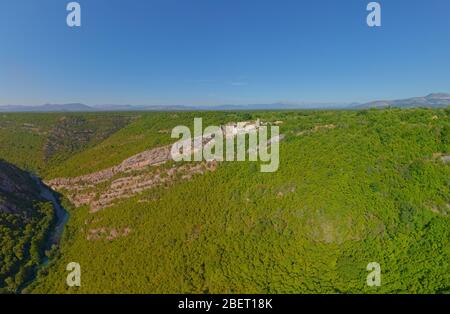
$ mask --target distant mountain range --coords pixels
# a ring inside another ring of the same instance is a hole
[[[0,106],[0,112],[96,112],[119,111],[180,111],[199,110],[195,107],[181,106],[143,106],[121,105],[103,105],[89,106],[84,104],[78,103],[71,103],[67,104],[48,104],[35,106],[25,105],[14,105]]]
[[[339,104],[337,103],[308,103],[292,104],[284,103],[262,104],[235,105],[205,106],[188,106],[178,105],[166,106],[162,105],[158,106],[108,105],[100,105],[90,106],[79,103],[57,104],[48,104],[36,106],[22,105],[12,105],[0,106],[0,112],[94,112],[117,111],[227,111],[250,110],[284,110],[307,109],[362,109],[375,108],[396,107],[403,108],[426,107],[445,107],[450,106],[450,94],[446,93],[434,93],[426,96],[395,100],[380,100],[362,104],[358,103]]]
[[[450,94],[444,93],[434,93],[428,95],[424,97],[417,97],[405,99],[395,100],[385,100],[375,101],[355,106],[355,108],[373,108],[396,107],[402,108],[425,107],[445,107],[450,106]]]

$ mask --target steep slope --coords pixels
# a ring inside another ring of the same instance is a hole
[[[101,142],[137,119],[137,115],[125,113],[110,113],[106,114],[92,113],[9,113],[2,113],[0,117],[0,158],[5,160],[24,169],[30,170],[42,176],[49,170],[73,156]]]
[[[0,159],[0,292],[18,292],[23,286],[34,274],[37,265],[41,262],[55,218],[54,208],[43,193],[42,184],[28,173]]]
[[[157,187],[143,191],[128,199],[116,200],[112,206],[93,213],[87,204],[72,210],[66,238],[62,240],[62,257],[47,268],[45,276],[40,277],[32,288],[32,292],[69,293],[173,293],[178,292],[201,293],[385,293],[389,292],[438,293],[450,291],[450,245],[449,188],[450,166],[447,161],[450,148],[450,111],[443,109],[391,109],[375,111],[263,112],[251,114],[264,121],[283,121],[280,132],[286,135],[280,147],[280,167],[276,173],[260,173],[258,165],[252,162],[226,162],[218,164],[217,169],[167,188]],[[147,144],[154,145],[154,141],[145,137],[158,136],[161,146],[170,140],[170,132],[160,132],[180,122],[205,113],[185,114],[176,113],[158,116],[163,120],[157,123],[150,117],[145,118],[151,126],[151,132],[141,124],[120,132],[94,149],[84,151],[78,161],[97,162],[93,166],[80,163],[85,169],[77,175],[75,169],[66,177],[75,179],[100,165],[113,166],[136,153],[135,148],[145,138]],[[68,288],[63,280],[67,274],[65,267],[72,260],[81,264],[83,285],[79,288]],[[382,266],[382,287],[366,286],[367,264],[376,261]],[[221,115],[204,114],[212,121],[221,120]],[[114,159],[121,154],[127,155],[118,162]]]
[[[166,145],[141,152],[124,160],[118,165],[85,175],[73,178],[58,178],[48,181],[47,184],[57,191],[63,192],[75,206],[89,205],[91,213],[113,205],[116,201],[132,197],[144,191],[160,186],[168,187],[176,182],[188,181],[195,175],[215,170],[219,160],[212,160],[208,162],[184,164],[174,163],[171,157],[171,145]],[[229,137],[234,139],[238,133],[245,134],[259,129],[260,121],[246,121],[232,124],[236,133],[230,132]],[[192,147],[192,152],[202,150],[203,146],[210,145],[216,142],[211,134],[204,134],[199,141],[192,138],[189,143]],[[268,140],[267,145],[271,146],[271,141],[282,141],[283,135]]]

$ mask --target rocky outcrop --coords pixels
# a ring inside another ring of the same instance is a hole
[[[51,180],[47,183],[54,189],[59,190],[69,187],[73,190],[80,189],[84,189],[89,186],[94,187],[95,185],[105,181],[110,180],[116,175],[122,173],[130,173],[128,172],[143,170],[149,166],[156,166],[167,162],[170,158],[170,145],[162,147],[148,150],[133,156],[125,160],[118,165],[93,173],[73,178],[59,178]]]
[[[119,200],[130,198],[147,190],[160,186],[168,186],[176,182],[191,180],[196,175],[200,175],[206,172],[215,170],[217,166],[217,160],[210,161],[187,163],[177,163],[168,168],[165,164],[171,159],[171,145],[154,148],[127,158],[118,165],[93,173],[73,178],[59,178],[48,181],[47,184],[55,190],[63,192],[75,206],[88,206],[92,213],[114,205]],[[227,130],[229,136],[255,131],[259,128],[259,120],[255,123],[243,122],[231,124],[221,128]],[[215,141],[214,137],[210,134],[205,134],[201,137],[187,140],[192,147],[191,151],[186,153],[190,154]],[[283,139],[283,135],[269,140],[268,145]]]
[[[64,191],[71,202],[77,207],[85,205],[89,207],[91,212],[95,212],[102,209],[113,205],[117,201],[135,196],[135,195],[158,186],[167,185],[180,181],[190,180],[195,175],[202,174],[206,172],[215,170],[217,165],[216,161],[175,165],[170,168],[162,167],[155,167],[166,163],[170,158],[170,146],[165,146],[140,153],[125,160],[119,165],[94,173],[74,178],[60,178],[49,181],[48,184],[54,189],[60,191]]]

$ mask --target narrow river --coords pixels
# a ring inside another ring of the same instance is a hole
[[[57,244],[60,242],[65,226],[69,218],[69,214],[61,205],[55,196],[51,189],[44,184],[38,176],[32,175],[32,177],[40,188],[40,192],[42,197],[52,203],[55,210],[56,218],[56,224],[45,246],[46,250],[51,249],[52,245]],[[23,285],[19,290],[20,291],[29,286],[32,282],[36,280],[36,274],[39,269],[46,266],[49,262],[49,257],[45,256],[35,271],[35,273],[32,278],[25,283]]]
[[[53,193],[50,188],[43,184],[41,180],[38,179],[38,183],[41,188],[41,195],[46,199],[52,203],[55,209],[56,215],[57,220],[55,228],[50,238],[48,247],[54,244],[58,244],[63,232],[65,224],[66,224],[69,218],[69,214],[61,205]]]

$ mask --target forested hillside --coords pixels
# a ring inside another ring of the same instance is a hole
[[[375,293],[450,293],[450,164],[450,109],[384,109],[380,110],[340,111],[218,112],[127,113],[127,124],[117,127],[109,113],[96,114],[94,118],[110,126],[96,135],[72,147],[70,140],[55,139],[61,145],[50,145],[53,157],[45,157],[47,135],[36,135],[33,130],[23,129],[24,124],[37,123],[48,132],[60,124],[65,114],[5,114],[0,121],[0,157],[38,172],[46,182],[56,178],[74,178],[118,165],[124,160],[141,152],[173,143],[170,135],[172,128],[178,125],[192,126],[194,117],[203,117],[204,126],[255,119],[278,125],[285,136],[280,145],[280,166],[276,173],[261,173],[256,162],[221,162],[210,171],[201,171],[184,180],[172,180],[124,198],[118,198],[95,211],[88,205],[65,204],[71,215],[65,229],[59,252],[40,270],[38,278],[25,290],[34,293]],[[367,266],[369,262],[379,262],[382,272],[382,284],[379,288],[366,286]],[[82,287],[68,287],[66,265],[71,262],[79,262],[82,272]],[[139,175],[161,174],[174,165],[170,163],[140,169]],[[100,197],[112,182],[82,188]],[[71,119],[90,120],[93,114],[72,114]],[[73,134],[76,124],[64,125],[62,134]],[[13,141],[9,136],[18,128],[23,136]]]
[[[0,115],[0,157],[28,170],[44,175],[47,170],[77,153],[95,145],[99,143],[137,118],[135,115],[120,113],[99,114],[95,113],[88,114],[58,113],[37,114],[33,113],[11,113]]]
[[[41,194],[41,188],[37,179],[31,177],[30,174],[0,159],[0,276],[0,292],[18,292],[26,282],[32,278],[43,257],[49,235],[55,218],[53,206]]]

